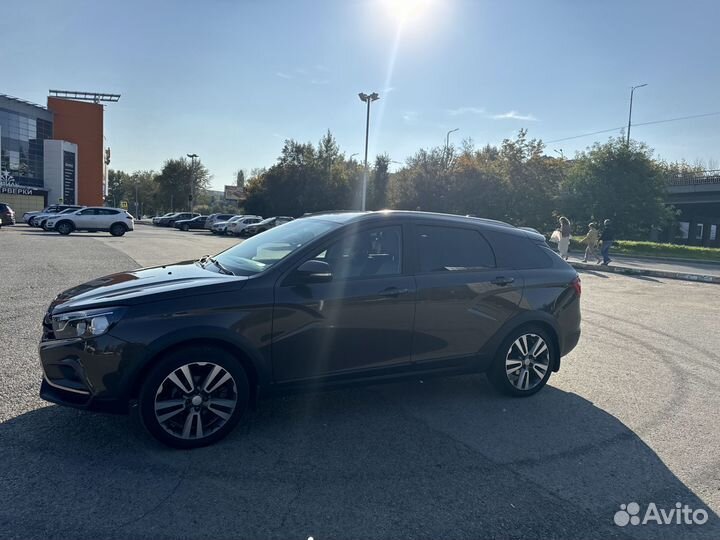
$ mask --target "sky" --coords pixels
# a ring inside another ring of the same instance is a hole
[[[557,140],[627,125],[630,86],[648,84],[634,92],[633,124],[720,112],[720,34],[717,30],[720,3],[715,0],[602,0],[507,0],[160,0],[86,1],[27,0],[6,3],[0,22],[0,92],[45,105],[48,88],[121,93],[120,101],[106,106],[105,135],[112,150],[111,168],[124,170],[161,169],[164,160],[195,152],[211,172],[215,189],[234,182],[234,170],[272,166],[286,139],[317,142],[329,128],[347,156],[364,151],[366,109],[357,92],[379,92],[380,98],[371,108],[369,156],[385,153],[400,163],[419,149],[443,145],[449,129],[454,145],[470,138],[476,145],[497,144],[527,127],[529,136],[547,141],[547,154],[571,156],[596,142],[618,135],[620,131],[566,140]],[[660,158],[717,165],[720,160],[720,114],[687,120],[632,127],[632,137],[646,142]]]

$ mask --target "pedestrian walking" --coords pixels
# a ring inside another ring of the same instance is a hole
[[[568,253],[570,242],[571,230],[571,226],[569,220],[565,217],[560,217],[559,221],[560,227],[560,239],[558,243],[558,250],[562,258],[566,260],[568,259]]]
[[[602,263],[604,265],[608,265],[612,260],[609,256],[609,251],[613,243],[615,238],[614,231],[612,225],[611,220],[607,219],[604,222],[603,230],[600,236],[601,245]],[[597,262],[600,264],[600,261]]]
[[[596,223],[592,222],[588,224],[588,232],[582,241],[586,244],[586,248],[583,262],[588,262],[589,259],[595,258],[599,264],[602,260],[598,249],[599,237],[599,232]]]

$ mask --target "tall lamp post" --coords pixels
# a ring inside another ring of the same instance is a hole
[[[456,129],[449,130],[446,135],[446,144],[445,148],[446,152],[447,153],[449,149],[449,144],[450,134],[459,131],[460,128],[454,128]]]
[[[199,156],[195,153],[186,155],[191,159],[192,164],[191,165],[191,178],[189,199],[190,205],[190,213],[193,214],[193,203],[195,172],[195,161]]]
[[[627,141],[626,143],[629,147],[630,139],[631,122],[632,116],[632,110],[634,90],[640,88],[647,86],[647,83],[631,87],[631,92],[630,101],[629,114],[627,134]]]
[[[370,109],[370,104],[374,101],[378,100],[379,96],[377,92],[374,92],[370,94],[360,93],[358,94],[361,101],[367,103],[366,130],[365,150],[364,159],[364,167],[362,191],[361,211],[366,211],[366,201],[368,178],[368,149],[369,131]]]
[[[446,164],[445,166],[447,167],[447,163],[449,156],[449,146],[450,134],[459,131],[460,128],[454,128],[456,129],[449,130],[446,135],[446,139],[445,152],[444,152]]]

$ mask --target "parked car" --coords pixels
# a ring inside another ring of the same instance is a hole
[[[173,227],[174,223],[179,220],[188,220],[193,218],[199,215],[198,213],[182,212],[177,212],[168,216],[164,216],[159,219],[157,224],[158,226]]]
[[[54,211],[57,211],[57,205],[51,205],[39,211],[33,211],[25,212],[22,217],[23,222],[27,224],[31,225],[30,220],[35,216],[42,213],[46,213]]]
[[[56,218],[63,215],[71,214],[77,211],[80,208],[68,208],[59,212],[50,214],[47,216],[41,218],[41,228],[46,231],[52,231],[47,226],[48,218]],[[80,207],[83,208],[85,207]]]
[[[39,227],[44,228],[44,223],[48,217],[51,217],[61,212],[68,210],[75,211],[84,207],[81,205],[55,205],[50,207],[48,211],[40,213],[31,217],[28,222],[28,225],[35,227]]]
[[[205,229],[212,231],[212,226],[217,222],[226,221],[235,216],[237,214],[229,214],[215,213],[210,215],[209,215],[205,225]]]
[[[0,225],[15,225],[15,214],[11,207],[6,203],[0,202]]]
[[[47,229],[53,229],[62,235],[67,235],[76,231],[106,231],[115,236],[122,236],[128,231],[134,230],[134,221],[133,216],[123,209],[104,207],[87,207],[71,213],[63,213],[47,219]]]
[[[270,229],[288,222],[293,221],[294,218],[286,216],[278,216],[276,217],[268,218],[252,226],[247,227],[244,231],[241,232],[241,236],[250,237]]]
[[[189,448],[210,444],[229,434],[250,404],[265,394],[323,386],[485,371],[496,388],[512,396],[529,396],[539,391],[580,339],[580,282],[576,271],[549,249],[542,236],[495,221],[420,212],[386,211],[319,215],[299,219],[246,240],[212,257],[159,267],[117,273],[65,291],[52,301],[44,319],[39,351],[44,377],[39,395],[47,401],[79,408],[123,412],[136,405],[144,427],[159,440],[174,447]],[[526,414],[536,414],[535,404],[528,402]]]
[[[243,215],[236,215],[225,221],[216,221],[213,225],[211,231],[213,234],[217,234],[222,235],[226,234],[228,225],[233,222],[243,218]]]
[[[207,216],[200,215],[195,217],[195,218],[183,220],[178,220],[174,222],[174,227],[179,229],[183,231],[187,231],[191,229],[204,229],[205,223],[207,219]]]
[[[226,232],[226,234],[236,236],[242,236],[245,229],[259,223],[263,220],[262,216],[243,215],[242,218],[234,221],[228,222]]]
[[[159,225],[159,221],[163,218],[168,218],[174,215],[176,213],[174,212],[169,212],[160,216],[156,216],[152,218],[151,223],[156,226]]]

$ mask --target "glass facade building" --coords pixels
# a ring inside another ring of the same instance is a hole
[[[7,96],[0,96],[0,170],[9,173],[18,184],[42,188],[44,184],[44,139],[52,139],[53,133],[52,113],[43,107]]]

